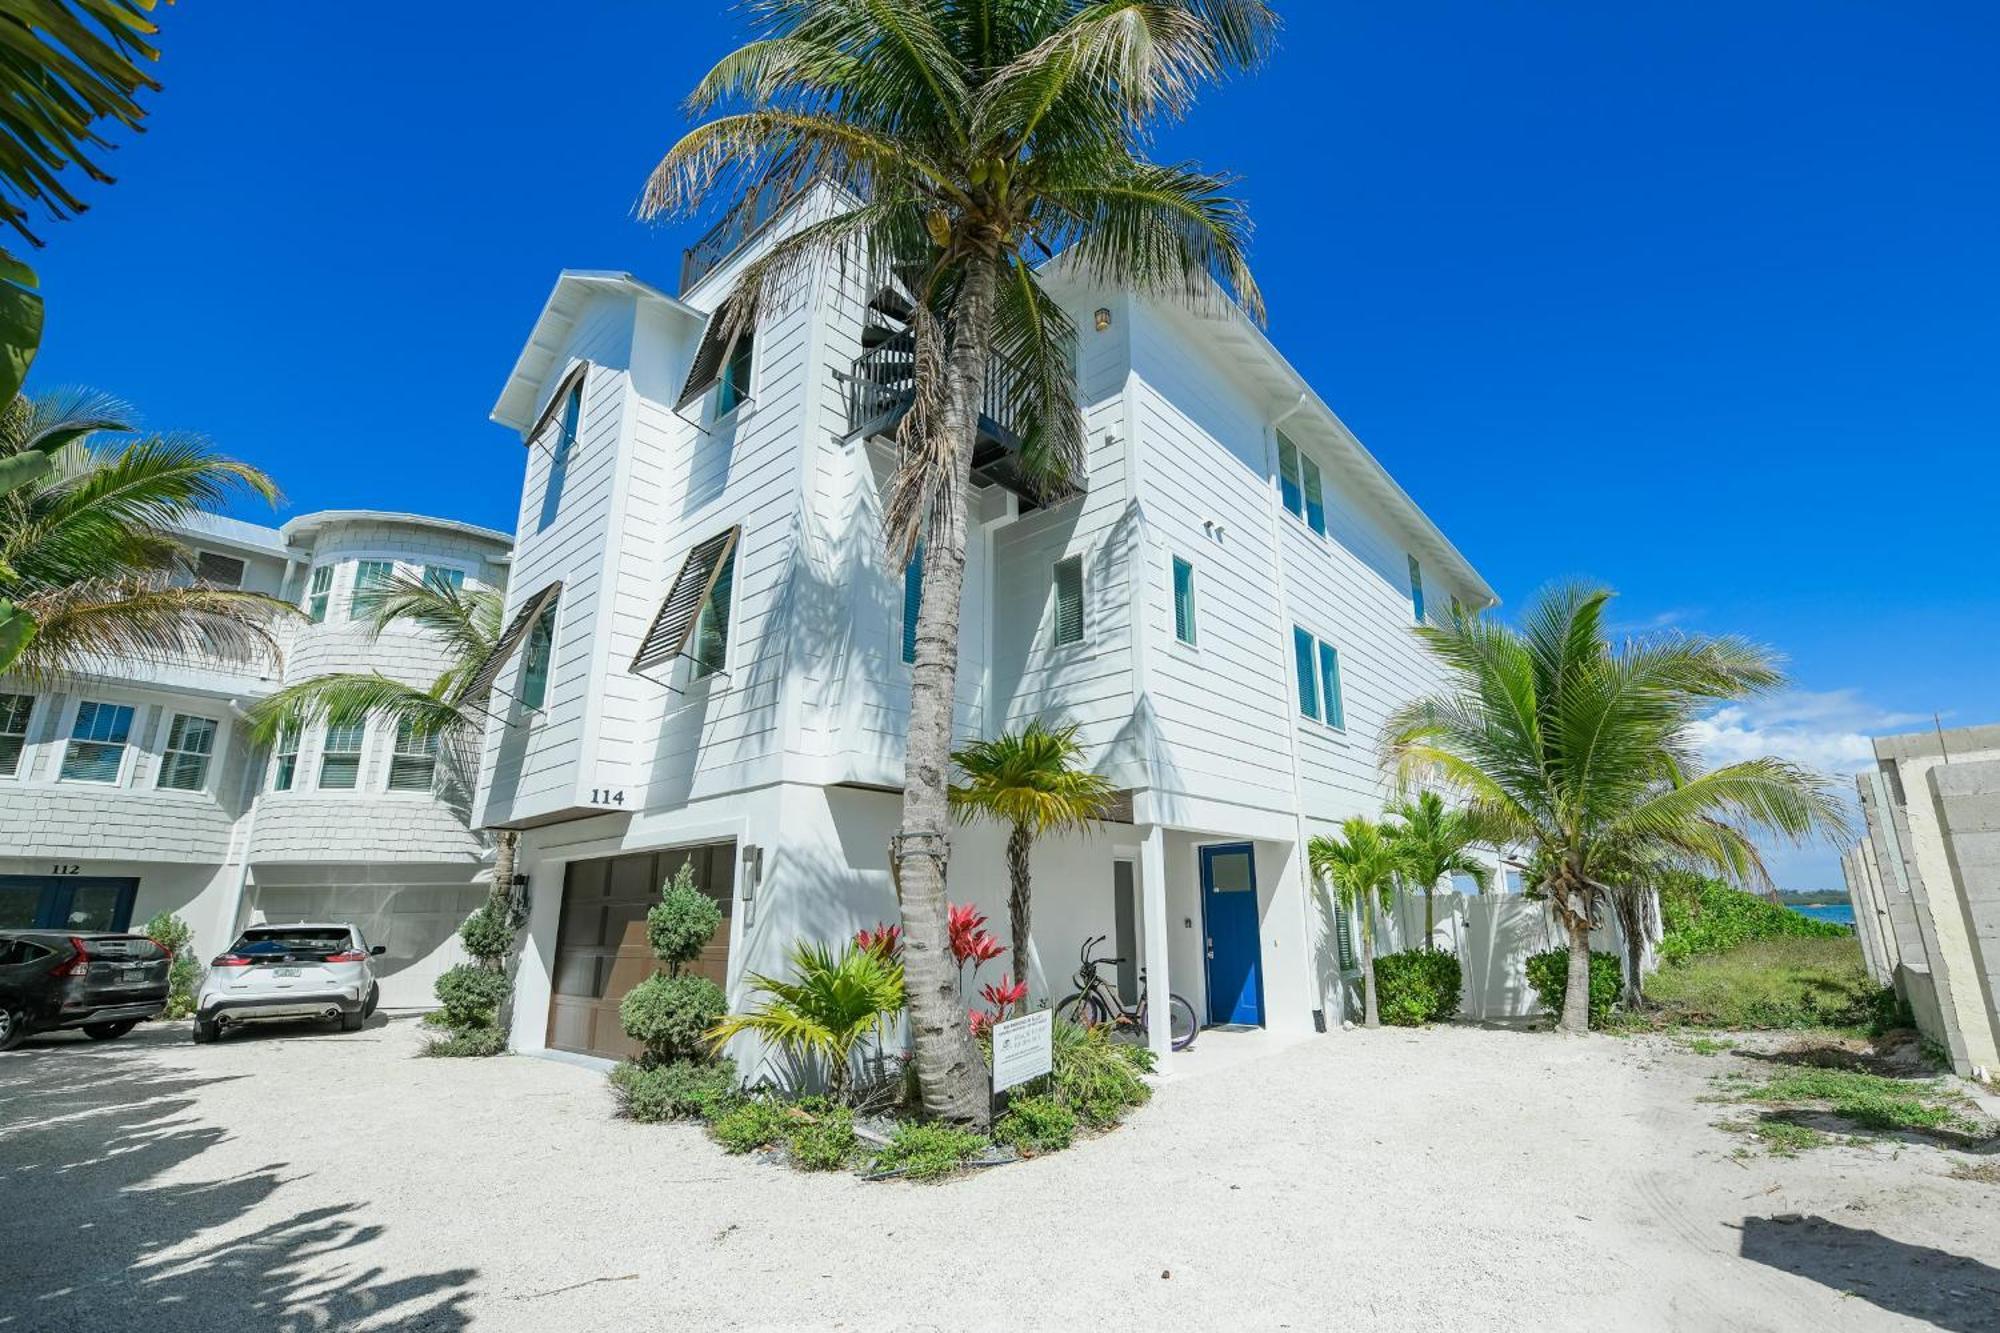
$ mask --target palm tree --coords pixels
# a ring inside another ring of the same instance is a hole
[[[885,1021],[903,1008],[903,964],[893,951],[850,942],[837,954],[822,944],[801,940],[793,946],[790,959],[795,976],[789,981],[751,974],[750,990],[763,998],[748,1012],[728,1016],[707,1035],[717,1050],[741,1032],[753,1032],[794,1054],[817,1058],[825,1064],[828,1095],[843,1104],[848,1100],[853,1049],[865,1035],[881,1030]]]
[[[0,135],[9,150],[0,154],[0,220],[33,246],[42,242],[29,226],[31,205],[60,220],[87,207],[69,188],[62,169],[73,164],[94,181],[113,180],[94,159],[110,144],[95,127],[107,119],[136,131],[145,113],[135,100],[138,92],[159,87],[139,63],[158,59],[149,39],[157,28],[147,17],[156,0],[9,0],[0,21],[6,23],[6,57],[0,60]],[[0,247],[0,403],[13,400],[42,339],[43,307],[33,270]]]
[[[1236,297],[1256,316],[1262,305],[1245,259],[1249,221],[1224,180],[1186,164],[1154,164],[1143,153],[1152,129],[1187,112],[1199,88],[1262,58],[1277,24],[1266,0],[746,0],[754,39],[722,59],[689,99],[696,115],[731,107],[684,135],[658,165],[639,204],[643,216],[689,212],[718,197],[744,210],[823,178],[840,198],[833,211],[780,239],[745,267],[724,313],[723,335],[733,341],[810,266],[859,259],[873,273],[896,274],[912,295],[916,392],[897,432],[901,458],[886,508],[885,541],[899,564],[924,542],[900,829],[891,849],[904,925],[912,1038],[926,1112],[945,1121],[984,1122],[988,1113],[983,1062],[966,1025],[946,947],[947,798],[971,460],[990,363],[996,353],[1010,363],[1025,473],[1053,489],[1083,467],[1083,422],[1076,399],[1074,322],[1044,290],[1032,259],[1060,252],[1086,279],[1190,303]]]
[[[1308,841],[1308,862],[1313,875],[1330,885],[1340,906],[1360,926],[1364,989],[1364,1025],[1370,1028],[1380,1027],[1374,957],[1374,921],[1377,908],[1388,908],[1399,867],[1396,851],[1379,825],[1359,816],[1344,821],[1340,839],[1318,834]]]
[[[1434,929],[1434,898],[1437,884],[1446,877],[1461,874],[1472,878],[1480,892],[1487,890],[1491,874],[1484,863],[1470,854],[1469,847],[1482,840],[1472,820],[1461,810],[1448,808],[1437,792],[1423,791],[1412,801],[1401,802],[1386,812],[1395,819],[1384,826],[1405,882],[1422,886],[1425,908],[1424,948],[1431,948]]]
[[[166,663],[195,659],[245,665],[273,659],[278,652],[271,626],[294,609],[260,594],[208,586],[194,579],[190,554],[170,529],[247,494],[275,502],[278,490],[268,476],[252,466],[218,455],[196,437],[171,434],[137,436],[99,447],[95,435],[131,431],[124,408],[100,394],[74,392],[12,399],[0,413],[0,473],[7,481],[0,499],[0,672],[42,682],[123,662]]]
[[[963,823],[984,816],[1009,825],[1007,859],[1010,878],[1009,923],[1016,970],[1023,983],[1027,980],[1031,917],[1031,850],[1035,839],[1047,835],[1086,831],[1091,821],[1103,818],[1117,791],[1108,779],[1081,766],[1082,748],[1076,739],[1076,725],[1049,727],[1037,719],[1015,733],[967,745],[952,755],[965,780],[950,789],[950,802]]]
[[[1696,754],[1694,724],[1707,709],[1777,688],[1784,680],[1770,651],[1740,638],[1673,634],[1610,644],[1602,624],[1610,591],[1573,583],[1544,591],[1517,628],[1473,618],[1414,630],[1447,674],[1446,690],[1399,708],[1384,727],[1383,752],[1403,780],[1438,780],[1464,799],[1471,818],[1494,840],[1526,847],[1570,945],[1562,1029],[1577,1034],[1588,1027],[1589,934],[1594,914],[1613,880],[1634,864],[1667,860],[1704,867],[1733,880],[1766,880],[1752,829],[1797,842],[1841,833],[1846,821],[1830,781],[1792,763],[1767,756],[1703,771]]]
[[[398,574],[366,602],[368,633],[376,637],[398,623],[428,632],[447,662],[432,684],[422,688],[375,672],[331,673],[295,683],[250,706],[248,732],[256,743],[269,746],[282,735],[296,735],[330,718],[382,717],[417,740],[436,740],[449,803],[469,822],[478,746],[483,732],[485,698],[471,693],[480,667],[494,652],[502,633],[503,595],[494,589],[464,588],[418,576]],[[512,885],[519,832],[497,829],[491,900],[504,919],[514,920]]]

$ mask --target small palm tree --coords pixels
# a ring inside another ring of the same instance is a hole
[[[1473,879],[1480,893],[1486,891],[1491,878],[1488,867],[1470,852],[1469,847],[1482,840],[1471,818],[1462,810],[1448,808],[1437,792],[1423,791],[1413,800],[1401,802],[1386,812],[1394,818],[1383,827],[1394,852],[1404,883],[1422,886],[1425,907],[1424,948],[1431,948],[1435,926],[1434,901],[1437,884],[1449,876],[1463,874]]]
[[[1052,834],[1081,833],[1106,813],[1117,792],[1110,780],[1081,766],[1082,748],[1076,739],[1076,725],[1051,727],[1038,720],[1013,733],[968,745],[952,755],[964,779],[950,788],[950,802],[962,823],[983,817],[1008,825],[1007,860],[1010,878],[1009,923],[1016,970],[1023,981],[1027,979],[1031,920],[1031,850],[1036,839]]]
[[[0,473],[7,481],[0,499],[0,671],[39,682],[134,661],[153,664],[196,661],[250,664],[274,661],[278,650],[271,628],[295,609],[261,594],[207,586],[194,579],[190,553],[170,529],[221,508],[241,494],[275,502],[277,487],[263,471],[215,453],[199,438],[171,434],[138,436],[99,445],[98,435],[132,431],[125,408],[100,394],[73,392],[12,399],[0,413]]]
[[[925,553],[908,719],[902,821],[891,852],[906,941],[912,1045],[926,1112],[945,1121],[984,1123],[989,1111],[984,1064],[969,1034],[948,953],[944,861],[950,818],[948,789],[971,465],[993,357],[1005,359],[1025,475],[1055,492],[1083,468],[1084,434],[1075,373],[1076,326],[1044,288],[1038,265],[1052,253],[1089,280],[1179,302],[1216,304],[1229,294],[1262,313],[1247,263],[1248,217],[1226,180],[1186,163],[1157,164],[1146,156],[1152,132],[1189,111],[1198,90],[1262,59],[1278,23],[1267,0],[748,0],[754,39],[718,62],[689,99],[696,114],[730,106],[681,137],[656,168],[640,204],[642,216],[689,213],[717,200],[745,213],[818,177],[836,187],[834,211],[783,236],[740,272],[722,330],[731,340],[752,326],[757,310],[781,307],[808,266],[854,261],[905,283],[912,298],[914,394],[897,433],[902,456],[886,507],[885,542],[900,565],[922,540]]]
[[[1364,1024],[1371,1029],[1380,1026],[1374,960],[1374,919],[1378,908],[1388,909],[1399,866],[1396,852],[1380,826],[1363,817],[1351,817],[1342,824],[1342,837],[1314,836],[1308,842],[1308,862],[1313,875],[1331,887],[1340,906],[1360,927],[1364,988]]]
[[[1570,954],[1561,1029],[1581,1033],[1588,1024],[1589,936],[1594,916],[1613,880],[1636,865],[1667,862],[1704,867],[1733,880],[1768,880],[1750,831],[1758,830],[1796,842],[1843,832],[1846,818],[1830,781],[1788,761],[1763,757],[1703,771],[1696,752],[1694,724],[1708,709],[1778,688],[1784,679],[1770,651],[1738,638],[1671,634],[1611,645],[1602,626],[1609,590],[1580,584],[1548,589],[1529,607],[1518,629],[1482,617],[1414,630],[1446,672],[1447,689],[1399,708],[1384,726],[1383,753],[1404,781],[1438,781],[1462,797],[1475,823],[1497,841],[1525,847],[1568,939]]]
[[[825,945],[801,940],[793,946],[790,957],[795,979],[784,981],[753,973],[749,979],[751,992],[761,998],[750,1011],[725,1018],[708,1035],[717,1050],[738,1034],[750,1031],[770,1041],[794,1056],[823,1062],[828,1095],[843,1103],[849,1099],[853,1050],[866,1035],[882,1032],[884,1024],[904,1007],[903,964],[892,950],[849,942],[836,954]]]

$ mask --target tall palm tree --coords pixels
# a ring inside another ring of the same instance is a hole
[[[1383,826],[1405,883],[1422,886],[1425,908],[1424,948],[1431,948],[1435,925],[1434,902],[1437,883],[1449,876],[1462,874],[1472,878],[1481,893],[1487,890],[1491,873],[1485,864],[1470,853],[1470,846],[1483,840],[1471,818],[1462,810],[1447,807],[1438,792],[1422,791],[1414,799],[1398,803],[1386,812],[1394,818]]]
[[[0,495],[0,671],[38,682],[127,662],[165,663],[193,659],[247,664],[274,659],[278,649],[270,628],[293,608],[260,594],[208,586],[194,579],[190,554],[171,529],[246,494],[275,502],[278,490],[268,476],[254,467],[216,454],[199,438],[173,434],[136,436],[99,445],[97,435],[132,431],[124,408],[102,395],[72,391],[33,399],[16,396],[0,412],[0,473],[8,483]]]
[[[1026,982],[1031,923],[1031,854],[1033,843],[1044,835],[1083,832],[1108,811],[1117,790],[1108,779],[1082,766],[1082,746],[1076,741],[1076,725],[1051,727],[1036,719],[1014,733],[964,746],[952,756],[964,779],[950,788],[949,801],[963,823],[985,816],[1010,827],[1006,853],[1010,878],[1009,923],[1017,977]]]
[[[1374,923],[1377,910],[1389,908],[1399,864],[1396,852],[1380,826],[1358,815],[1343,822],[1341,838],[1317,835],[1308,840],[1308,864],[1315,877],[1330,885],[1341,907],[1360,927],[1364,987],[1364,1025],[1370,1028],[1380,1027],[1374,957]]]
[[[256,744],[270,745],[283,735],[296,735],[331,718],[381,717],[419,740],[436,739],[447,802],[469,821],[486,700],[471,693],[480,667],[493,653],[503,631],[503,595],[485,587],[468,589],[418,576],[398,574],[366,602],[368,633],[376,637],[398,623],[429,633],[444,656],[447,665],[428,686],[412,685],[375,672],[330,673],[292,684],[251,706],[249,732]],[[512,891],[518,832],[498,830],[490,899],[509,919],[514,911]]]
[[[1829,780],[1783,759],[1759,758],[1703,771],[1696,752],[1693,723],[1711,707],[1776,689],[1784,680],[1770,651],[1740,638],[1674,634],[1609,643],[1602,623],[1609,590],[1573,583],[1548,589],[1529,607],[1518,629],[1483,618],[1414,630],[1446,672],[1446,689],[1397,709],[1383,729],[1383,753],[1402,779],[1440,781],[1464,799],[1472,819],[1497,840],[1527,847],[1571,949],[1561,1029],[1581,1033],[1588,1023],[1589,937],[1593,916],[1613,879],[1635,864],[1664,860],[1697,865],[1734,880],[1766,880],[1752,830],[1798,842],[1842,832],[1846,819]]]
[[[903,920],[914,1061],[927,1112],[943,1120],[983,1122],[989,1111],[983,1062],[969,1034],[948,953],[944,877],[950,823],[947,793],[971,458],[993,354],[1010,362],[1025,473],[1054,488],[1083,466],[1083,429],[1074,376],[1075,324],[1043,288],[1032,259],[1061,251],[1085,278],[1183,302],[1237,298],[1256,316],[1262,305],[1246,264],[1248,217],[1223,180],[1188,164],[1154,164],[1143,152],[1151,130],[1188,112],[1200,88],[1262,58],[1277,24],[1264,0],[743,0],[754,38],[719,62],[689,99],[695,115],[730,107],[684,135],[657,166],[639,206],[644,216],[691,211],[718,197],[744,210],[823,178],[840,193],[834,211],[777,241],[739,275],[722,332],[732,340],[811,266],[852,258],[904,280],[912,297],[916,382],[913,405],[897,428],[901,459],[886,507],[886,543],[899,563],[924,542],[901,825],[891,848]]]

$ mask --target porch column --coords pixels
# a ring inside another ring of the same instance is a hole
[[[1169,955],[1170,941],[1164,849],[1164,828],[1154,824],[1146,834],[1140,848],[1140,872],[1143,900],[1144,959],[1147,972],[1146,991],[1148,998],[1148,1044],[1156,1057],[1158,1073],[1168,1073],[1172,1057]]]

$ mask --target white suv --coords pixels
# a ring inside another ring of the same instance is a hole
[[[192,1037],[197,1042],[215,1041],[225,1026],[271,1019],[339,1018],[342,1031],[358,1031],[375,1007],[380,993],[373,974],[372,959],[386,952],[383,946],[368,947],[357,927],[346,924],[289,924],[254,926],[246,929],[229,950],[212,961],[197,1001]]]

